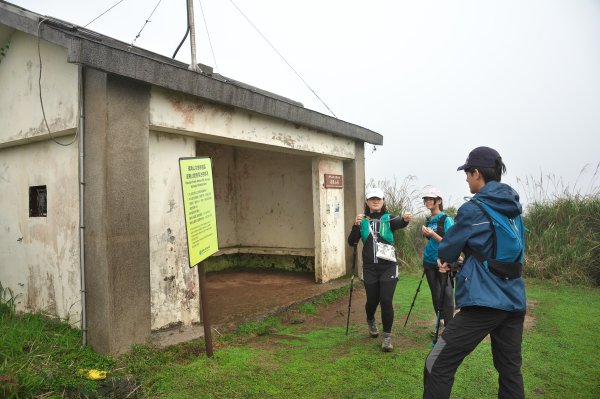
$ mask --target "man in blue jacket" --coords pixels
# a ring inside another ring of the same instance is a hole
[[[498,398],[524,399],[524,388],[521,370],[522,359],[521,352],[522,335],[526,306],[525,286],[519,270],[517,277],[498,277],[488,266],[493,256],[503,248],[493,248],[502,245],[494,236],[494,228],[488,215],[479,204],[483,203],[494,211],[518,222],[519,241],[523,239],[523,228],[520,222],[521,207],[518,194],[509,186],[500,182],[506,168],[498,152],[490,147],[479,147],[471,151],[465,163],[457,169],[464,170],[469,188],[474,197],[460,207],[453,227],[447,232],[439,246],[438,264],[440,272],[449,272],[449,264],[456,261],[463,251],[465,256],[464,264],[456,275],[456,306],[461,309],[447,326],[426,360],[424,375],[424,398],[449,399],[457,368],[468,354],[489,334],[491,343],[494,365],[499,374]],[[523,259],[524,251],[517,255],[520,266]]]

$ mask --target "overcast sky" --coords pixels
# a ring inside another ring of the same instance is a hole
[[[525,196],[527,189],[516,180],[551,175],[573,188],[584,166],[589,165],[576,187],[585,194],[590,184],[597,187],[599,179],[592,176],[600,159],[600,0],[465,0],[461,1],[383,0],[233,0],[338,117],[384,135],[384,146],[366,148],[366,178],[403,180],[408,175],[416,176],[415,187],[433,185],[442,190],[448,202],[460,205],[468,191],[463,172],[456,171],[472,148],[483,144],[498,149],[509,169],[505,180]],[[194,1],[199,62],[213,66],[216,72],[302,102],[307,107],[329,115],[328,111],[228,0],[201,0],[216,60],[212,56],[199,1]],[[134,45],[171,57],[186,31],[186,0],[162,0]],[[131,44],[159,0],[125,0],[87,27]],[[11,0],[15,4],[44,15],[54,16],[84,27],[118,0]],[[187,41],[175,58],[189,63],[190,51]]]

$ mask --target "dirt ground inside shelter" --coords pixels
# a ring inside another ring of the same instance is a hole
[[[349,280],[344,278],[324,283],[316,283],[313,274],[272,270],[228,270],[226,271],[207,273],[207,288],[210,317],[211,323],[215,326],[230,328],[247,321],[261,320],[268,316],[280,313],[295,305],[311,300],[324,294],[329,291],[349,284]]]
[[[312,273],[304,273],[274,270],[252,269],[233,269],[222,271],[206,273],[209,318],[212,327],[213,335],[232,329],[245,322],[252,321],[259,321],[271,315],[282,314],[296,305],[313,300],[332,290],[342,287],[349,284],[349,278],[342,278],[325,283],[316,283]],[[198,325],[180,327],[162,331],[153,332],[151,338],[152,343],[160,347],[167,346],[204,336],[203,325]],[[356,302],[360,302],[364,307],[364,295],[359,299],[362,288],[355,288]],[[343,312],[346,316],[347,304]],[[343,320],[345,326],[345,317],[338,317]],[[353,302],[353,314],[356,309]]]

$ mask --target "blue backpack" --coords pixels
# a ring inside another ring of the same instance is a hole
[[[487,258],[477,253],[472,254],[484,265],[482,266],[497,276],[505,280],[510,280],[521,277],[523,268],[524,250],[524,228],[521,215],[510,218],[496,211],[484,202],[473,197],[472,202],[478,206],[489,221],[492,230],[493,246],[491,258]]]

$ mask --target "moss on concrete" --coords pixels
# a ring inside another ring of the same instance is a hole
[[[314,257],[287,255],[255,254],[230,254],[228,255],[215,256],[205,260],[205,268],[207,272],[212,271],[217,271],[235,268],[246,268],[269,269],[303,272],[314,272]]]

